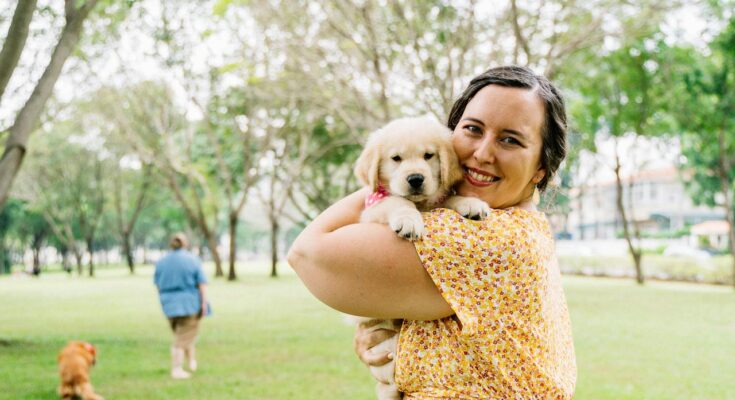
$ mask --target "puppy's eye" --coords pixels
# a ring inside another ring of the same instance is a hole
[[[392,160],[396,162],[400,162],[402,160],[400,156],[398,155],[396,155],[392,157]]]
[[[432,153],[425,153],[424,155],[424,159],[427,160],[431,160],[429,159],[433,158],[434,154]]]

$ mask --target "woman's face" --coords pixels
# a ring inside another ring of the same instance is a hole
[[[487,202],[491,207],[500,209],[518,205],[531,199],[535,185],[543,178],[545,171],[539,168],[542,145],[541,129],[544,121],[544,105],[536,92],[527,89],[504,87],[496,85],[488,85],[479,91],[469,102],[452,136],[453,144],[464,172],[464,179],[457,187],[458,195],[478,197]]]

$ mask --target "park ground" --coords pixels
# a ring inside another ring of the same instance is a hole
[[[143,266],[131,277],[123,267],[99,269],[97,278],[81,278],[54,272],[37,277],[0,276],[0,399],[56,399],[56,353],[70,339],[88,340],[98,346],[98,362],[93,371],[93,382],[99,393],[109,399],[373,399],[373,384],[366,369],[356,360],[351,349],[351,327],[342,321],[344,317],[315,300],[284,264],[280,278],[267,278],[267,266],[255,263],[241,266],[240,280],[234,283],[212,278],[210,291],[214,315],[204,321],[199,343],[200,370],[189,381],[173,381],[168,377],[170,332],[162,315],[151,280],[152,266]],[[604,400],[735,399],[735,356],[735,291],[732,287],[697,284],[651,282],[640,288],[630,280],[564,276],[564,283],[572,319],[579,374],[575,399]]]

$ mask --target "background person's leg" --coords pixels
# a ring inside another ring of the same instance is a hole
[[[172,364],[171,377],[174,379],[188,379],[191,375],[183,369],[184,357],[184,349],[174,345],[171,349],[172,360]]]

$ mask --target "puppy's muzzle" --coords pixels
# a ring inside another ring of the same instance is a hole
[[[421,174],[410,174],[406,179],[410,187],[410,191],[415,194],[416,193],[420,193],[422,190],[424,180],[424,176]]]

